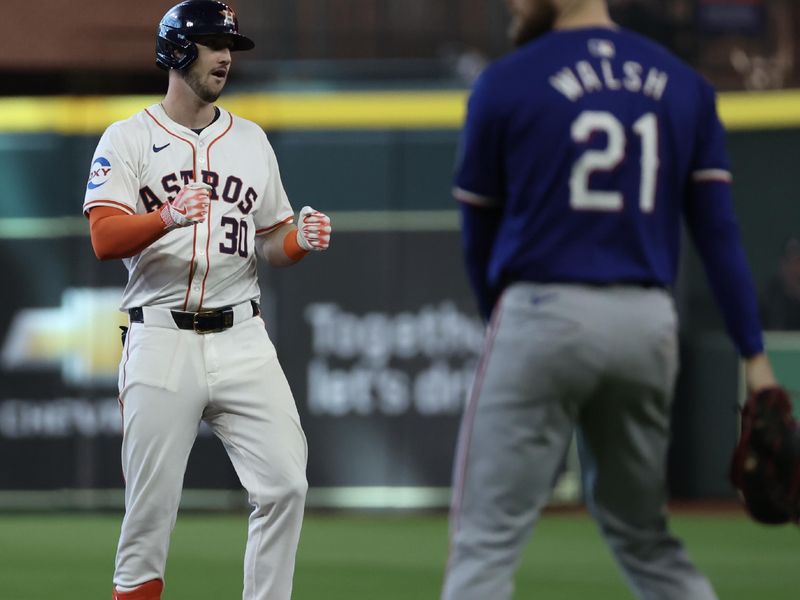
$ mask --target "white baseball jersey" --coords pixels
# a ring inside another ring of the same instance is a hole
[[[85,215],[92,207],[109,206],[133,214],[152,212],[174,198],[182,187],[194,181],[202,181],[212,186],[209,214],[205,223],[171,231],[138,254],[123,261],[129,272],[129,280],[123,296],[122,309],[144,306],[157,306],[187,311],[216,308],[259,299],[254,238],[293,220],[293,213],[282,184],[275,154],[262,129],[257,125],[220,109],[220,116],[199,134],[169,118],[160,104],[155,104],[130,118],[113,124],[103,134],[93,158],[83,208]]]

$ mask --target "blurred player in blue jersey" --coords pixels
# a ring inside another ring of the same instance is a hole
[[[487,341],[463,418],[454,472],[450,554],[442,598],[446,600],[509,600],[513,591],[512,579],[522,549],[544,507],[574,430],[578,435],[586,503],[636,596],[649,600],[714,600],[716,594],[667,527],[666,457],[670,431],[671,400],[678,367],[676,314],[669,290],[676,277],[682,219],[687,223],[734,343],[745,360],[747,384],[754,390],[776,383],[763,348],[756,298],[733,212],[724,132],[716,112],[714,90],[696,73],[658,45],[613,25],[604,0],[508,0],[516,51],[487,68],[476,83],[468,104],[454,192],[462,207],[463,236],[468,272],[484,316],[492,318]]]

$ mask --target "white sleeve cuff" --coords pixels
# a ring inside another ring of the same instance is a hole
[[[692,180],[697,183],[710,182],[714,182],[731,183],[733,178],[731,173],[727,170],[723,169],[703,169],[692,172]]]
[[[453,197],[458,201],[475,206],[486,208],[496,207],[500,205],[500,202],[496,199],[480,195],[458,187],[454,187],[452,190]]]

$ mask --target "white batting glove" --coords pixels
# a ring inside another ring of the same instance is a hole
[[[167,230],[189,226],[204,222],[208,212],[210,200],[209,193],[212,189],[210,185],[200,182],[193,182],[184,187],[171,202],[166,203],[161,209],[161,217]]]
[[[297,244],[306,251],[320,251],[325,250],[329,247],[331,231],[331,222],[328,216],[308,206],[301,208],[298,218]]]

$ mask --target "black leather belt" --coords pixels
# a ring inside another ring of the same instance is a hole
[[[171,311],[172,318],[179,329],[192,330],[200,334],[219,332],[231,328],[234,323],[234,314],[233,307],[228,306],[217,309],[195,312]],[[144,323],[144,313],[141,307],[129,308],[130,321],[134,323]],[[256,302],[251,300],[252,312],[253,317],[258,316],[260,312],[259,306]]]

